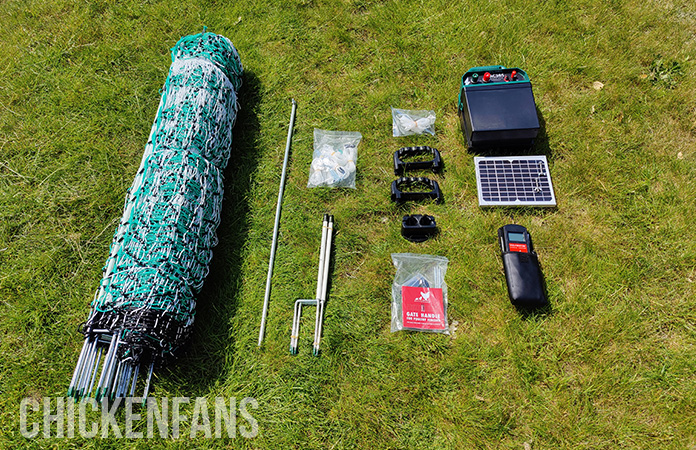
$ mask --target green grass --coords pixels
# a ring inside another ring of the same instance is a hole
[[[509,1],[505,2],[331,1],[250,2],[91,1],[7,0],[0,11],[0,448],[371,448],[696,449],[696,246],[693,239],[696,214],[696,81],[694,64],[696,11],[691,1]],[[76,329],[87,316],[128,187],[137,169],[170,64],[169,50],[181,36],[200,32],[203,26],[234,41],[246,70],[232,160],[226,173],[226,200],[210,277],[200,297],[194,337],[176,365],[157,374],[152,396],[256,397],[259,436],[246,440],[27,440],[19,434],[19,403],[23,397],[64,396],[82,343]],[[559,205],[555,210],[479,209],[471,154],[466,151],[455,111],[460,77],[469,67],[493,64],[523,68],[531,77],[544,128],[536,150],[548,155]],[[450,336],[390,332],[391,253],[408,251],[448,256],[449,315],[457,330]],[[497,228],[511,221],[526,226],[535,238],[553,307],[549,314],[523,318],[509,303],[495,237]],[[389,201],[392,152],[404,145],[431,145],[440,149],[447,169],[439,178],[445,205],[427,204],[397,207]],[[321,358],[311,358],[312,314],[303,322],[299,356],[288,355],[293,301],[314,294],[321,213],[334,213],[337,231]],[[314,128],[360,131],[357,190],[306,190]],[[260,351],[256,344],[291,97],[299,103],[283,211],[266,340]],[[436,137],[392,138],[390,107],[436,110]],[[406,212],[434,214],[442,231],[438,239],[416,246],[399,235],[400,217]]]

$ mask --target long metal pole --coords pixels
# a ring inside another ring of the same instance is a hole
[[[285,152],[281,178],[279,189],[271,250],[266,285],[262,316],[259,335],[258,346],[260,347],[264,337],[266,321],[270,296],[271,281],[275,256],[279,226],[281,208],[285,182],[290,149],[296,110],[297,105],[296,101],[292,98],[292,107]]]

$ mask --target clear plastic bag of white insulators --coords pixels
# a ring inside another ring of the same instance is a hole
[[[362,138],[361,132],[334,131],[314,129],[314,145],[313,158],[310,168],[308,183],[309,188],[319,187],[323,186],[333,188],[345,187],[355,189],[355,183],[357,152],[357,148]]]
[[[435,112],[430,110],[412,110],[398,109],[391,107],[392,113],[393,137],[424,134],[435,135],[435,128],[434,128],[436,117]]]

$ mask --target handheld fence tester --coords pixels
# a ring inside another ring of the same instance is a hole
[[[498,234],[509,296],[513,305],[526,308],[535,308],[547,305],[548,301],[545,291],[543,278],[537,255],[533,248],[531,237],[525,227],[511,224],[498,228]]]

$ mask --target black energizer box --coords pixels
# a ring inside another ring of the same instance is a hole
[[[473,67],[462,76],[459,98],[458,109],[463,133],[470,149],[531,147],[538,133],[540,126],[530,80],[526,73],[517,67],[509,69],[502,66]]]

